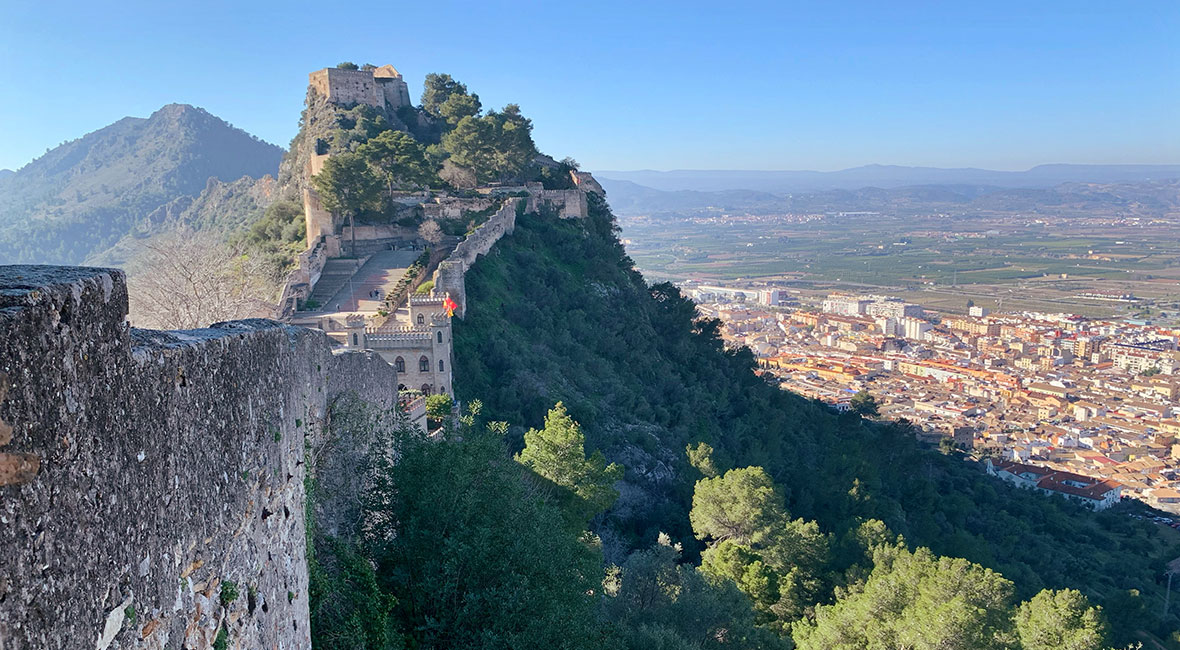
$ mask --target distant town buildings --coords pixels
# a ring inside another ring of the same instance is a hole
[[[764,377],[802,395],[825,402],[836,410],[847,410],[852,394],[867,389],[878,401],[881,417],[909,420],[923,440],[954,445],[990,462],[994,476],[1063,495],[1102,509],[1124,497],[1140,499],[1156,507],[1180,513],[1180,358],[1176,349],[1180,331],[1124,320],[1092,320],[1069,314],[999,313],[972,307],[966,316],[929,312],[921,306],[888,296],[838,294],[805,299],[782,288],[779,306],[761,298],[757,290],[699,286],[693,294],[703,315],[722,319],[725,344],[749,347],[759,360]],[[746,299],[734,300],[740,290]]]

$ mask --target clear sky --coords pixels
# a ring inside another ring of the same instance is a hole
[[[954,1],[717,2],[571,1],[373,2],[0,2],[0,168],[17,168],[49,148],[126,116],[146,116],[166,102],[195,104],[264,139],[285,146],[296,131],[308,72],[343,61],[392,63],[404,74],[416,99],[427,72],[450,72],[494,108],[513,101],[535,122],[535,140],[547,154],[576,157],[587,169],[839,169],[868,163],[1020,169],[1041,163],[1179,163],[1180,151],[1180,6],[1178,0],[966,2]]]

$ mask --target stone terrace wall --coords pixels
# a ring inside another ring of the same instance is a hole
[[[457,305],[455,315],[461,318],[465,315],[465,285],[464,276],[466,272],[479,256],[487,254],[495,243],[504,236],[514,232],[517,209],[524,199],[508,199],[499,210],[465,239],[459,243],[448,258],[440,263],[434,274],[434,292],[439,293],[448,293]]]
[[[219,324],[204,330],[169,332],[133,330],[126,325],[127,297],[124,275],[118,270],[54,267],[0,266],[0,527],[0,646],[5,649],[210,648],[222,627],[228,632],[228,648],[309,649],[304,478],[309,458],[331,457],[317,467],[348,468],[348,454],[364,450],[328,443],[322,427],[333,400],[346,392],[385,409],[394,406],[397,382],[392,368],[368,352],[333,354],[323,333],[260,320]],[[317,511],[334,512],[342,505],[317,479]],[[236,584],[238,597],[224,606],[219,596],[229,580]]]

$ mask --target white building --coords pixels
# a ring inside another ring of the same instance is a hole
[[[914,318],[903,318],[900,322],[904,338],[919,341],[926,340],[931,329],[931,325],[926,321]]]

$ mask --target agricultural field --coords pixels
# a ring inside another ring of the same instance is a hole
[[[964,311],[969,299],[976,304],[1008,310],[1066,311],[1094,317],[1116,315],[1171,320],[1180,312],[1180,221],[1165,219],[991,215],[895,217],[881,214],[735,215],[624,217],[620,220],[629,253],[650,280],[725,282],[752,280],[777,283],[804,292],[824,292],[836,289],[885,290],[942,311]],[[1078,298],[1084,292],[1132,293],[1142,300],[1126,303]]]

